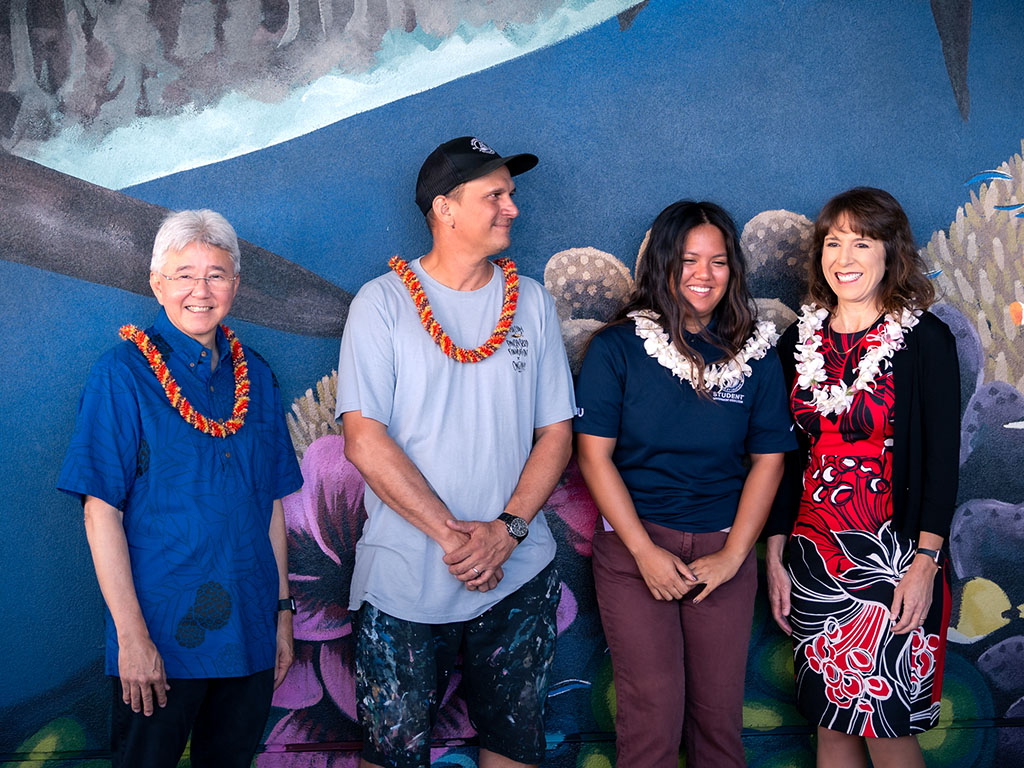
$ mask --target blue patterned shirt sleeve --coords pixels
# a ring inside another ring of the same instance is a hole
[[[58,487],[71,493],[94,496],[123,511],[138,470],[140,437],[138,402],[132,390],[132,382],[121,359],[129,350],[122,345],[103,355],[93,367],[81,394],[75,428],[58,481]]]

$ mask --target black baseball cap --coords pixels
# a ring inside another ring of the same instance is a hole
[[[460,184],[484,176],[502,166],[506,166],[512,176],[528,171],[538,164],[538,158],[532,154],[519,154],[503,157],[478,138],[469,135],[447,141],[439,146],[426,158],[419,172],[416,188],[416,202],[425,216],[430,210],[435,197],[446,194]]]

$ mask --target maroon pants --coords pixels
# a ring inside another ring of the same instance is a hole
[[[677,768],[681,735],[685,739],[688,768],[727,768],[746,765],[741,738],[745,670],[757,581],[755,553],[750,553],[732,580],[721,585],[697,606],[692,602],[696,589],[681,600],[659,601],[651,595],[633,559],[615,532],[597,531],[593,543],[593,569],[601,619],[612,659],[616,698],[617,765],[632,768]],[[687,563],[722,549],[728,533],[686,533],[644,522],[652,541]]]

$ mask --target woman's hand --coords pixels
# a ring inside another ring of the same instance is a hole
[[[690,570],[696,578],[697,583],[702,583],[706,586],[699,595],[693,599],[694,604],[698,604],[719,586],[727,582],[733,578],[747,555],[739,556],[725,548],[717,552],[698,558],[689,564]]]
[[[657,600],[666,600],[681,599],[696,583],[693,573],[679,558],[666,550],[651,542],[634,555],[637,567],[653,597]]]
[[[788,621],[791,607],[791,579],[787,570],[780,560],[766,559],[766,569],[768,593],[773,617],[780,629],[788,635],[792,635],[792,628]]]
[[[939,566],[931,559],[923,554],[915,557],[910,567],[895,589],[890,619],[894,622],[893,633],[897,635],[909,633],[923,624],[932,602],[935,575]]]
[[[792,628],[788,621],[791,608],[791,598],[792,584],[790,576],[783,563],[783,555],[788,537],[783,534],[775,534],[767,537],[766,555],[765,559],[768,591],[773,617],[780,628],[788,635],[792,635]]]

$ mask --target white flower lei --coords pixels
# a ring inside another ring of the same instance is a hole
[[[761,359],[779,338],[774,322],[764,321],[756,324],[753,333],[736,356],[725,362],[705,366],[703,380],[707,390],[726,388],[734,385],[753,372],[747,361],[754,359]],[[652,310],[638,310],[627,314],[634,321],[636,335],[643,340],[646,353],[681,380],[689,383],[696,391],[698,387],[693,378],[695,366],[671,342],[668,335],[658,322],[660,315]]]
[[[840,414],[851,407],[855,396],[858,392],[872,390],[883,360],[890,359],[894,353],[904,347],[904,335],[918,324],[921,311],[904,309],[898,319],[892,314],[886,315],[885,322],[878,330],[868,334],[864,339],[878,342],[861,357],[853,383],[848,385],[844,380],[832,385],[826,385],[825,362],[821,351],[823,322],[830,314],[828,309],[814,305],[804,305],[798,323],[798,341],[795,352],[797,362],[796,369],[798,374],[797,388],[812,392],[811,400],[816,410],[825,415]]]

